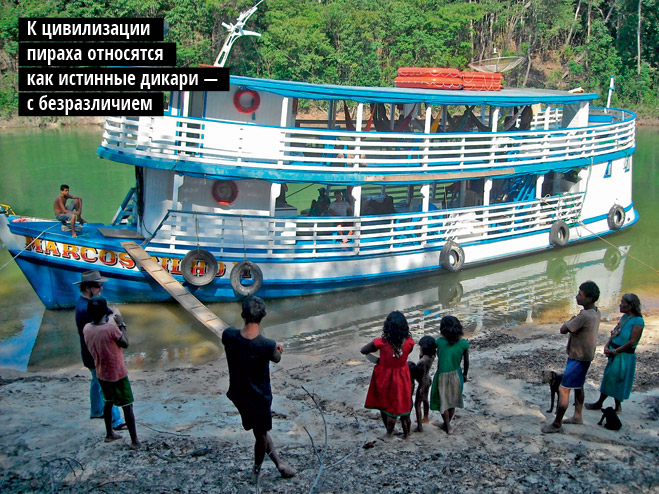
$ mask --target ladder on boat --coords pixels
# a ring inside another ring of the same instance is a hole
[[[136,243],[132,241],[127,241],[120,243],[126,252],[133,258],[139,267],[143,269],[174,298],[185,309],[207,328],[221,339],[222,331],[229,326],[212,312],[183,286],[177,281],[143,249]]]
[[[112,221],[112,225],[116,226],[125,224],[136,225],[137,211],[136,195],[135,197],[136,188],[132,187],[129,191],[115,215]]]

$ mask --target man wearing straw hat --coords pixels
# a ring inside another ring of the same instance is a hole
[[[99,270],[90,270],[82,273],[80,282],[73,283],[80,285],[80,296],[76,305],[75,319],[80,341],[82,361],[84,366],[89,369],[91,373],[90,394],[91,409],[90,419],[103,418],[104,399],[100,384],[97,378],[94,360],[86,345],[83,333],[83,329],[87,323],[91,322],[87,309],[89,300],[95,296],[100,296],[102,289],[102,284],[107,281],[107,278],[101,276]],[[125,430],[127,426],[122,418],[119,408],[113,405],[112,412],[112,426],[114,430]],[[114,314],[115,320],[120,327],[125,325],[120,313],[115,309]]]

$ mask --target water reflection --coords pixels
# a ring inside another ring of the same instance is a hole
[[[562,255],[537,254],[526,258],[471,269],[458,273],[448,273],[332,294],[268,301],[268,315],[264,322],[264,333],[296,351],[319,353],[331,348],[366,341],[380,333],[384,317],[393,310],[401,310],[408,317],[415,339],[424,334],[438,335],[440,317],[450,314],[460,317],[471,336],[486,326],[562,320],[579,310],[574,299],[579,284],[588,279],[594,280],[600,287],[602,293],[599,305],[603,312],[614,312],[621,293],[623,275],[629,246],[621,246],[619,250],[590,243],[554,252]],[[198,364],[218,358],[222,352],[222,346],[213,335],[195,322],[177,304],[126,304],[120,308],[129,325],[130,347],[124,352],[129,368],[149,368]],[[72,310],[52,311],[41,309],[35,317],[22,319],[23,330],[0,344],[0,366],[11,366],[20,354],[29,357],[20,370],[48,369],[80,365],[79,346]],[[239,303],[219,303],[208,306],[230,325],[241,324]],[[23,349],[15,353],[19,340]]]
[[[308,352],[319,351],[332,346],[339,346],[356,339],[364,341],[379,334],[385,317],[392,310],[402,310],[410,323],[413,334],[417,339],[426,334],[438,336],[439,332],[439,321],[443,315],[454,315],[462,320],[468,334],[473,335],[486,326],[562,320],[578,311],[575,298],[579,284],[589,279],[595,281],[600,287],[602,294],[598,305],[605,313],[615,311],[621,291],[624,268],[628,246],[593,249],[591,244],[571,248],[562,256],[534,255],[520,265],[519,260],[467,270],[463,272],[409,281],[406,286],[376,287],[343,295],[342,302],[348,306],[331,312],[321,309],[317,315],[306,315],[278,324],[270,323],[267,328],[268,334],[288,341],[291,347]]]
[[[22,327],[22,331],[17,331],[17,334],[8,338],[0,343],[0,366],[24,372],[27,370],[30,359],[42,321],[42,314],[38,311],[34,315],[18,321]]]

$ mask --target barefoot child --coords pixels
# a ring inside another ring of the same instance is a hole
[[[126,332],[126,327],[122,320],[109,317],[113,312],[108,308],[106,300],[102,297],[96,296],[89,300],[87,312],[92,322],[85,325],[83,331],[85,342],[95,362],[96,374],[102,390],[104,399],[104,419],[106,430],[105,442],[110,442],[122,438],[112,429],[112,405],[122,408],[125,420],[131,439],[131,449],[138,449],[140,445],[136,431],[136,427],[132,404],[134,400],[124,361],[122,348],[128,348],[128,340]],[[115,323],[119,320],[120,327]]]
[[[432,337],[428,336],[424,336],[419,340],[420,354],[420,359],[416,364],[410,363],[410,369],[414,380],[418,382],[418,386],[416,392],[414,406],[416,414],[417,424],[416,432],[423,432],[422,423],[428,423],[429,405],[428,397],[432,381],[429,374],[437,353],[437,345]],[[422,417],[422,406],[423,408],[423,420]]]
[[[385,321],[381,338],[376,338],[361,349],[361,353],[367,355],[380,350],[380,359],[374,368],[365,404],[366,408],[380,410],[382,420],[386,429],[386,437],[391,437],[397,418],[400,417],[405,440],[409,437],[411,422],[410,416],[412,405],[412,384],[407,359],[413,348],[414,342],[410,335],[408,323],[404,315],[398,311],[391,312]]]
[[[430,409],[440,411],[444,422],[442,427],[447,434],[451,434],[455,428],[450,424],[456,407],[463,408],[463,385],[467,378],[469,367],[469,342],[463,338],[463,326],[455,316],[444,316],[440,322],[440,329],[441,337],[436,340],[438,367],[432,383],[430,403]],[[464,362],[464,372],[461,368],[461,362]]]

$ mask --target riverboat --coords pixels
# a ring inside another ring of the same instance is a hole
[[[85,270],[98,269],[107,280],[103,293],[112,302],[159,302],[171,297],[148,273],[140,269],[121,243],[133,239],[202,302],[238,299],[253,293],[266,298],[298,296],[458,270],[511,257],[552,249],[614,233],[638,221],[632,198],[632,158],[635,148],[635,114],[622,109],[591,107],[596,94],[541,89],[449,90],[418,87],[358,87],[264,79],[231,75],[229,91],[172,92],[164,117],[107,117],[98,156],[134,167],[136,181],[110,224],[87,223],[78,237],[54,220],[7,214],[0,219],[0,237],[47,308],[73,307],[78,295],[74,284]],[[292,191],[319,189],[318,201],[303,207],[293,206]],[[324,118],[308,120],[300,108],[327,108]],[[337,207],[322,204],[335,196]]]

